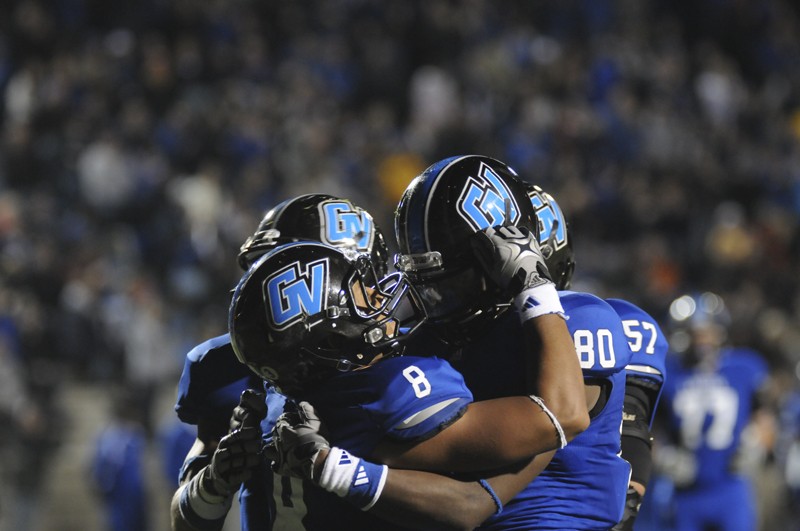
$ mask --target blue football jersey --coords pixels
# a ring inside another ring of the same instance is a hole
[[[721,351],[715,369],[707,371],[684,367],[677,355],[669,355],[666,360],[669,377],[664,386],[663,397],[669,410],[670,426],[683,446],[694,453],[697,465],[695,486],[709,486],[730,480],[733,473],[732,463],[738,448],[742,433],[748,422],[756,393],[764,382],[768,374],[768,366],[762,357],[754,351],[746,348],[725,348]]]
[[[666,358],[669,346],[666,338],[656,320],[646,312],[637,306],[625,300],[611,298],[606,300],[614,309],[621,319],[632,355],[631,360],[626,367],[626,376],[646,380],[657,386],[658,390],[652,405],[648,422],[652,428],[653,419],[666,377]]]
[[[631,466],[620,457],[620,437],[625,380],[624,368],[629,364],[631,356],[619,316],[608,303],[590,294],[564,291],[559,294],[568,319],[567,324],[574,341],[586,382],[609,387],[608,400],[599,412],[594,412],[589,428],[556,453],[549,466],[529,485],[506,505],[502,513],[487,520],[481,529],[609,529],[621,519]],[[461,351],[456,365],[463,373],[468,386],[478,400],[525,394],[525,346],[518,314],[507,312],[490,332]]]
[[[430,438],[462,416],[473,397],[460,375],[447,361],[434,357],[426,358],[402,356],[385,359],[365,369],[340,374],[328,381],[306,399],[314,405],[329,431],[328,436],[330,442],[359,456],[368,457],[380,440],[415,442]],[[384,521],[345,502],[340,498],[317,487],[296,479],[277,478],[273,502],[277,515],[276,528],[294,525],[307,530],[349,529],[354,531],[407,529]]]

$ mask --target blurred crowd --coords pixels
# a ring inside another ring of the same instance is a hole
[[[252,0],[144,0],[133,2],[86,0],[3,0],[0,21],[0,419],[16,429],[3,433],[3,474],[12,476],[20,491],[35,494],[59,442],[60,388],[69,383],[123,387],[135,395],[145,436],[153,438],[153,399],[174,389],[186,351],[200,340],[224,332],[230,291],[240,274],[234,255],[269,207],[297,193],[319,192],[345,196],[371,211],[387,235],[391,237],[393,208],[407,183],[431,162],[450,155],[476,153],[498,157],[556,196],[570,221],[578,259],[575,286],[603,295],[628,298],[666,321],[668,303],[686,290],[712,290],[722,295],[732,312],[731,341],[758,349],[774,371],[773,407],[783,417],[776,440],[762,443],[786,487],[800,488],[800,457],[789,459],[790,440],[800,437],[800,414],[792,403],[800,381],[800,7],[790,0],[567,0],[559,1],[351,0],[260,2]]]

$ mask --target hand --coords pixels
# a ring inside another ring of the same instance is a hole
[[[259,392],[251,389],[247,389],[241,394],[239,403],[233,411],[230,421],[230,432],[245,428],[256,428],[260,429],[260,423],[266,416],[267,412],[266,397],[265,393]]]
[[[268,454],[273,458],[273,470],[279,474],[303,479],[318,480],[314,475],[314,466],[319,453],[330,448],[330,444],[322,433],[324,428],[313,407],[310,403],[300,401],[295,410],[284,412],[278,419],[273,430],[273,442]]]
[[[526,289],[553,282],[536,238],[524,227],[505,225],[497,227],[491,227],[475,233],[471,241],[473,252],[487,274],[497,285],[505,295],[513,296]]]
[[[634,528],[634,523],[639,511],[640,505],[641,507],[642,496],[637,490],[630,486],[627,491],[627,492],[623,518],[618,524],[613,527],[611,531],[632,531]]]
[[[212,457],[211,461],[202,471],[202,485],[207,492],[223,497],[228,497],[238,490],[242,482],[250,478],[254,469],[263,461],[261,453],[261,432],[260,428],[246,427],[232,432],[221,439]]]

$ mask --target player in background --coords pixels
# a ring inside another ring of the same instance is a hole
[[[656,466],[660,476],[657,489],[672,493],[668,513],[653,504],[648,505],[648,517],[636,529],[721,530],[752,530],[758,528],[754,493],[747,475],[739,469],[742,436],[759,404],[758,396],[768,378],[768,365],[760,354],[748,348],[725,346],[730,317],[722,298],[712,292],[685,294],[674,300],[670,307],[670,352],[667,358],[668,377],[664,386],[657,427],[667,429],[666,437],[659,437]]]
[[[614,527],[614,531],[629,531],[633,529],[652,471],[653,423],[666,374],[666,357],[668,349],[668,343],[660,327],[654,318],[637,306],[627,301],[612,298],[606,300],[617,312],[621,319],[632,353],[632,359],[626,367],[626,388],[622,430],[622,456],[631,463],[632,474],[627,493],[625,511],[623,518],[618,525]]]
[[[175,408],[180,421],[197,426],[197,439],[187,456],[180,475],[180,487],[173,496],[171,513],[173,530],[191,529],[192,516],[181,511],[181,499],[185,502],[186,484],[210,464],[219,441],[229,434],[232,413],[245,389],[262,389],[263,381],[237,360],[230,344],[230,335],[226,333],[199,344],[188,353],[179,383]],[[383,235],[370,214],[348,200],[324,194],[306,194],[286,200],[268,211],[253,234],[242,245],[236,261],[244,271],[265,253],[281,244],[301,240],[320,241],[329,245],[352,248],[370,255],[379,274],[387,273],[388,249]],[[265,465],[262,472],[253,474],[239,493],[242,529],[265,529],[272,517],[272,475]],[[268,431],[282,410],[284,397],[276,393],[269,393],[269,418],[265,419],[264,427]],[[236,481],[226,487],[226,503],[239,487]],[[225,518],[218,514],[214,526],[221,527]],[[238,440],[236,450],[251,442]],[[253,403],[254,397],[245,398],[245,404]],[[250,437],[261,437],[251,431]],[[208,528],[209,522],[201,521]]]

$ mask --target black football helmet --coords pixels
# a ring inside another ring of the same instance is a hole
[[[470,241],[474,233],[488,227],[509,224],[526,228],[532,232],[536,226],[535,214],[524,183],[512,168],[500,161],[486,156],[469,155],[448,158],[435,163],[414,179],[404,193],[395,213],[395,230],[400,252],[395,259],[395,268],[407,274],[425,303],[429,322],[457,329],[479,317],[496,315],[511,302],[504,299],[485,275],[473,254]]]
[[[682,295],[671,302],[669,309],[669,343],[671,350],[680,356],[686,365],[693,366],[703,363],[713,363],[720,349],[726,340],[731,322],[731,316],[721,296],[712,292],[693,292]]]
[[[548,269],[558,290],[568,289],[575,267],[574,253],[571,236],[562,210],[553,197],[535,185],[528,185],[528,193],[538,221],[538,230],[535,232]]]
[[[248,238],[241,247],[238,256],[238,263],[245,272],[260,256],[281,244],[303,240],[317,241],[336,247],[347,247],[372,256],[372,262],[380,276],[384,276],[388,270],[389,251],[382,232],[376,225],[371,215],[348,200],[324,194],[305,194],[282,202],[267,212],[253,235]]]
[[[315,242],[295,242],[277,247],[263,256],[252,265],[239,282],[233,294],[229,314],[229,329],[232,345],[238,359],[257,374],[291,396],[300,397],[315,384],[335,373],[369,365],[379,355],[393,355],[399,352],[401,344],[424,320],[424,307],[405,276],[399,272],[380,278],[369,255],[346,248],[336,248]]]

